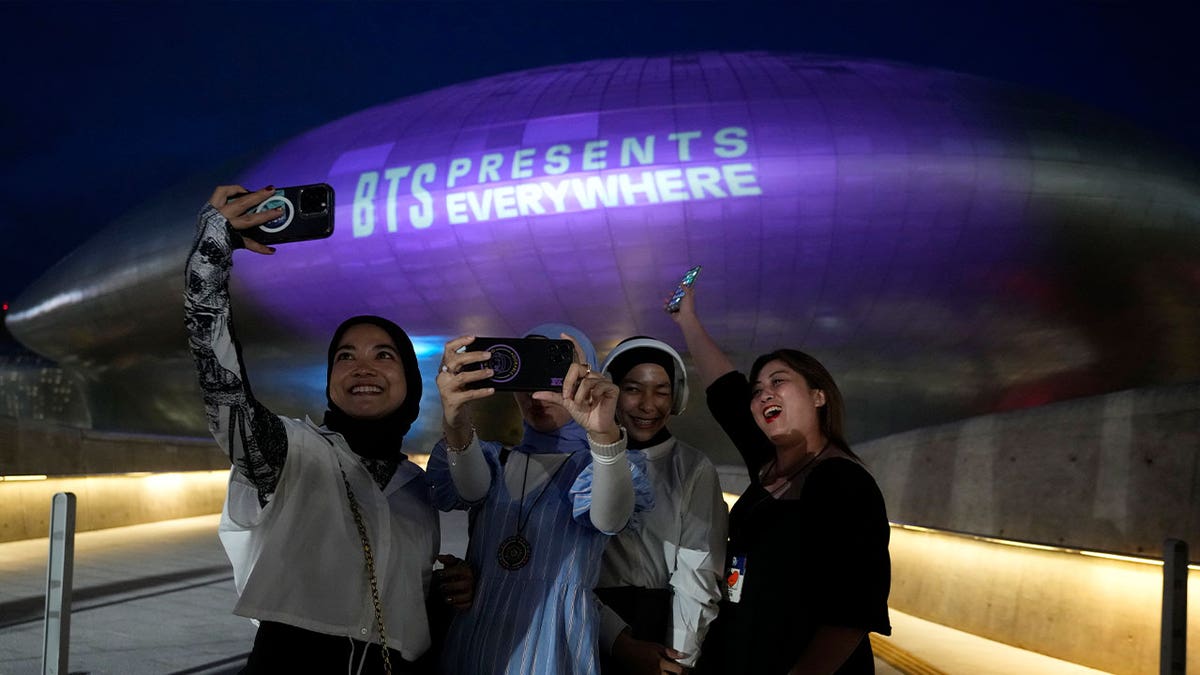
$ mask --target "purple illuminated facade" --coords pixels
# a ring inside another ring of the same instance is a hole
[[[1200,186],[1195,168],[1142,134],[1089,109],[974,77],[889,63],[798,55],[712,54],[596,61],[496,76],[388,103],[336,121],[287,142],[235,177],[247,187],[328,182],[337,190],[336,231],[330,240],[282,246],[272,260],[239,254],[234,276],[237,319],[258,393],[305,411],[321,407],[324,341],[341,319],[357,312],[392,316],[418,338],[428,363],[436,363],[441,341],[458,334],[510,335],[546,319],[570,322],[589,332],[602,352],[626,336],[646,333],[679,344],[677,329],[659,308],[681,272],[702,263],[699,303],[712,332],[743,367],[756,352],[797,345],[819,356],[838,374],[855,413],[851,434],[860,439],[984,413],[1139,386],[1196,380],[1200,368],[1181,345],[1197,335]],[[106,396],[154,379],[163,396],[153,411],[132,399],[98,420],[166,418],[172,427],[203,428],[178,327],[178,275],[191,229],[188,212],[209,193],[197,183],[135,213],[30,289],[10,321],[14,333],[35,349],[85,373]],[[130,279],[128,269],[152,258],[158,266]],[[1122,326],[1155,326],[1133,341]],[[105,307],[72,299],[75,291]],[[65,321],[91,330],[62,331]],[[1157,302],[1161,289],[1179,302]],[[183,374],[163,377],[165,363]]]

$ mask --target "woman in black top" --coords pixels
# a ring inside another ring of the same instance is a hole
[[[707,391],[709,409],[743,456],[751,483],[730,512],[726,599],[704,645],[697,673],[773,675],[874,673],[874,661],[867,632],[891,634],[886,605],[890,584],[889,527],[881,494],[874,480],[844,440],[842,396],[829,373],[817,360],[802,352],[783,348],[757,358],[748,379],[737,371],[706,331],[695,313],[693,290],[689,288],[675,315]]]

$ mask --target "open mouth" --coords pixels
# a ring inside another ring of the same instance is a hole
[[[379,394],[383,393],[383,389],[378,385],[360,384],[351,387],[350,392],[352,395],[369,394]]]
[[[768,423],[772,422],[775,419],[782,413],[782,407],[778,405],[771,405],[763,410],[763,414],[764,420]]]

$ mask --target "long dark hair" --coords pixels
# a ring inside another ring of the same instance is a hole
[[[764,366],[771,361],[778,360],[803,377],[809,388],[822,390],[825,395],[825,404],[817,409],[820,427],[822,432],[830,442],[857,460],[858,458],[851,450],[845,439],[844,422],[844,402],[841,392],[829,371],[815,358],[808,354],[795,349],[778,349],[758,357],[753,363],[749,377],[751,383],[755,382]]]

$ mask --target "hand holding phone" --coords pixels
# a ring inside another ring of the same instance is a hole
[[[692,286],[702,268],[699,264],[688,270],[681,279],[672,296],[667,302],[664,308],[668,313],[675,313],[679,311],[679,306],[685,294],[685,290]]]
[[[575,357],[574,348],[570,341],[562,339],[528,338],[477,337],[465,350],[470,351],[487,351],[491,353],[490,360],[464,366],[463,370],[477,370],[485,366],[491,367],[493,376],[468,384],[469,388],[493,387],[498,391],[561,391],[564,378]]]
[[[241,230],[242,236],[264,245],[270,245],[327,238],[333,234],[334,190],[327,184],[322,183],[309,185],[280,188],[260,203],[247,211],[244,215],[261,213],[276,208],[283,209],[279,216],[255,227]],[[229,197],[229,201],[239,198],[243,194],[236,194]]]

